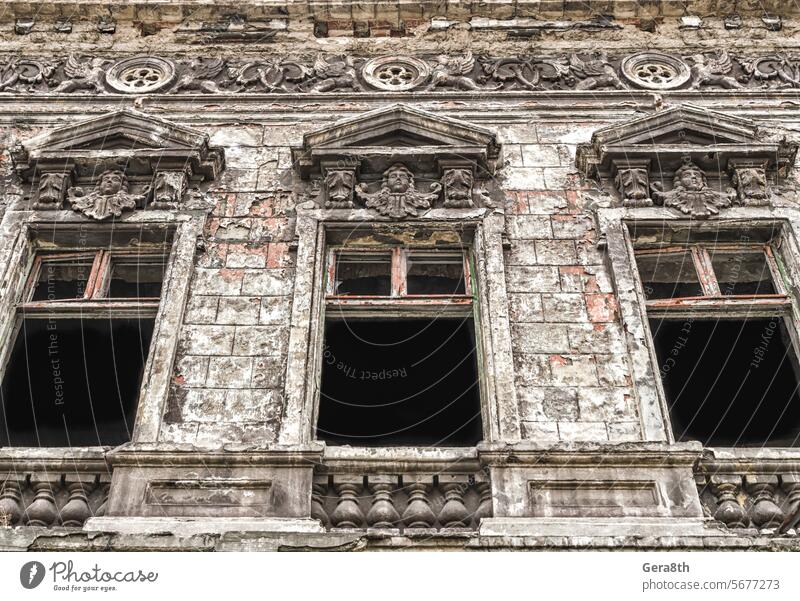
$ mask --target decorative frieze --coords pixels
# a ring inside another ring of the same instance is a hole
[[[125,94],[170,93],[307,93],[444,90],[465,92],[495,90],[573,90],[577,91],[627,89],[668,90],[759,89],[767,88],[784,89],[800,88],[800,55],[784,52],[753,56],[730,53],[722,48],[712,51],[700,49],[681,56],[652,51],[613,55],[601,51],[558,55],[474,56],[470,53],[414,56],[396,55],[370,57],[322,55],[302,61],[275,56],[258,56],[227,60],[215,57],[180,58],[147,56],[111,57],[76,55],[50,60],[12,56],[0,58],[0,91],[19,93],[118,93]]]

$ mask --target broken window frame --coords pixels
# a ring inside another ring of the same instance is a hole
[[[333,307],[342,306],[398,305],[396,306],[423,304],[468,306],[472,304],[474,293],[472,282],[470,258],[467,249],[460,247],[398,246],[357,248],[343,247],[329,247],[326,270],[327,274],[325,292],[326,305]],[[408,258],[418,253],[431,255],[437,253],[452,256],[458,253],[462,258],[465,294],[407,294]],[[335,293],[338,258],[342,255],[356,255],[359,254],[370,255],[391,254],[391,292],[389,296],[373,295],[344,295]]]
[[[679,317],[690,311],[699,312],[709,316],[729,317],[785,314],[791,313],[792,302],[782,275],[773,244],[767,243],[715,243],[712,248],[714,252],[743,253],[763,253],[776,294],[723,295],[712,262],[709,244],[694,243],[690,244],[642,248],[634,248],[634,258],[672,254],[689,253],[702,290],[705,294],[698,296],[643,300],[649,318],[655,317],[660,318]],[[637,264],[634,268],[643,290],[645,283],[641,279]]]
[[[123,314],[127,316],[156,317],[161,297],[107,297],[115,260],[119,258],[133,258],[151,263],[156,260],[166,268],[168,255],[166,247],[161,254],[151,252],[143,253],[137,249],[101,249],[90,251],[77,251],[65,250],[61,252],[48,250],[35,252],[33,262],[18,307],[25,317],[33,317],[40,314],[52,317],[57,314],[62,316],[77,315],[89,319],[92,313],[101,312],[104,317],[112,317],[108,312],[113,309],[113,316],[119,316]],[[31,300],[43,269],[47,262],[69,259],[93,258],[92,265],[87,278],[83,297],[71,299]]]

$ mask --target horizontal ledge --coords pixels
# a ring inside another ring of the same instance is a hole
[[[113,466],[142,467],[201,466],[242,466],[246,467],[285,466],[313,467],[322,461],[323,445],[293,446],[261,448],[244,445],[231,445],[221,448],[203,448],[190,445],[154,444],[136,444],[130,443],[115,449],[108,454],[108,461]]]
[[[471,473],[479,470],[478,455],[476,447],[445,447],[437,448],[415,447],[372,447],[326,446],[323,457],[323,463],[320,469],[321,473],[340,473],[344,472],[397,474],[419,472],[441,473],[446,472]]]

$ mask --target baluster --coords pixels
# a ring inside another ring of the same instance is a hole
[[[473,516],[473,522],[475,527],[479,527],[481,519],[491,517],[493,513],[491,482],[478,482],[476,485],[476,489],[480,496],[480,499],[478,507]]]
[[[360,483],[348,482],[335,483],[335,487],[338,497],[337,505],[330,517],[333,526],[339,528],[358,528],[363,527],[364,521],[364,516],[358,503],[358,496],[362,486]]]
[[[10,526],[18,524],[21,520],[23,515],[22,500],[22,494],[20,484],[18,481],[13,480],[9,479],[5,480],[0,491],[0,522]]]
[[[444,503],[438,517],[439,524],[445,528],[463,528],[467,526],[470,517],[469,512],[465,506],[463,497],[468,488],[468,483],[466,478],[452,478],[453,481],[441,483],[441,487],[444,495]],[[445,476],[441,476],[440,481],[445,478]]]
[[[734,475],[715,475],[711,477],[711,489],[717,500],[717,508],[713,517],[731,528],[740,527],[747,527],[749,521],[745,513],[744,509],[738,501],[737,494],[741,487],[741,477]]]
[[[52,525],[56,521],[58,514],[51,482],[43,481],[32,485],[35,495],[33,500],[30,505],[26,508],[25,512],[27,520],[27,525],[34,526],[47,527]]]
[[[421,480],[417,480],[408,485],[409,496],[407,506],[402,517],[404,525],[409,528],[432,528],[435,522],[436,517],[430,506],[430,501],[428,497],[430,486]]]
[[[80,482],[73,482],[67,485],[69,496],[68,500],[61,511],[61,521],[63,526],[68,527],[82,527],[84,523],[92,514],[88,502],[87,496],[91,488],[91,484]]]
[[[780,526],[785,516],[783,512],[775,502],[775,492],[778,485],[778,476],[752,475],[745,475],[745,484],[748,491],[752,496],[753,504],[750,511],[750,518],[755,525],[760,528],[774,528]]]
[[[311,517],[320,521],[323,526],[327,527],[329,522],[328,516],[324,506],[324,499],[327,488],[327,484],[316,483],[312,486],[311,509]]]
[[[379,528],[397,528],[400,524],[400,516],[395,507],[392,492],[396,487],[397,481],[396,477],[386,476],[369,476],[369,482],[370,490],[373,496],[372,505],[366,516],[367,524],[372,527]]]

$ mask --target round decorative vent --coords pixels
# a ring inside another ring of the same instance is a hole
[[[666,90],[676,88],[687,82],[690,77],[690,69],[683,61],[669,55],[658,52],[641,52],[625,58],[622,62],[621,68],[623,76],[637,86],[642,88],[660,90]]]
[[[134,57],[118,61],[109,69],[106,75],[106,80],[109,86],[120,92],[130,94],[155,92],[171,84],[175,77],[175,69],[173,63],[164,59],[146,56],[147,57]]]
[[[376,88],[389,91],[403,91],[413,89],[423,84],[429,78],[430,70],[426,63],[416,58],[401,56],[386,56],[369,60],[364,66],[362,73],[364,80],[370,85]]]

